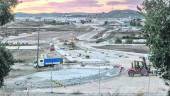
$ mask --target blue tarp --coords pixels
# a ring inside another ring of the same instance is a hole
[[[44,59],[44,63],[45,65],[49,65],[54,64],[52,65],[63,63],[63,59],[61,58],[47,58],[49,59]]]

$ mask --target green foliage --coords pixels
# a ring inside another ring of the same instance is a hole
[[[115,43],[117,44],[121,44],[122,42],[123,41],[119,38],[116,38]]]
[[[46,24],[53,25],[69,25],[71,23],[67,22],[60,22],[55,20],[47,21],[49,20],[44,20],[45,25]]]
[[[72,49],[74,49],[76,46],[74,42],[70,42],[72,43],[70,44]]]
[[[139,19],[134,19],[130,21],[130,25],[133,26],[142,26],[141,23],[141,19],[137,18]]]
[[[10,66],[14,64],[14,60],[12,54],[7,50],[3,47],[0,47],[0,86],[4,85],[3,84],[3,78],[8,75],[8,74],[11,69],[10,67],[12,67]]]
[[[0,26],[4,25],[14,19],[12,12],[12,10],[16,5],[18,2],[17,0],[0,0]]]
[[[100,43],[104,41],[104,40],[105,39],[101,38],[97,40],[96,43]]]
[[[90,56],[88,55],[85,56],[86,59],[90,59]]]
[[[126,44],[133,44],[133,39],[127,39],[126,42]]]
[[[110,22],[106,21],[105,20],[104,25],[106,25]]]
[[[139,37],[131,36],[123,36],[122,39],[146,39],[144,37],[138,36]]]
[[[169,5],[170,0],[145,0],[143,4],[143,9],[140,9],[141,13],[144,15],[145,19],[146,19],[144,28],[143,29],[143,33],[145,37],[147,40],[147,46],[149,46],[151,52],[150,53],[151,56],[150,57],[151,62],[159,69],[161,70],[163,77],[163,78],[168,79],[170,80],[170,25],[170,3]]]
[[[5,49],[0,43],[0,88],[3,84],[3,80],[5,79],[2,79],[6,76],[7,76],[11,69],[11,65],[15,64],[14,63],[14,60],[12,54],[8,51],[10,50]],[[4,25],[14,19],[13,17],[12,10],[18,2],[17,0],[0,0],[0,26]]]
[[[26,61],[24,60],[18,59],[14,59],[14,63],[24,63]]]

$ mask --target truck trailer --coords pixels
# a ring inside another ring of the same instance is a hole
[[[36,63],[38,62],[34,62],[34,67],[41,67],[52,66],[60,64],[63,64],[63,58],[46,58],[42,59],[39,59],[38,64]]]

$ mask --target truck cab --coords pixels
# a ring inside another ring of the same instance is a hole
[[[44,59],[39,59],[38,63],[37,65],[37,61],[34,61],[34,67],[44,67]]]

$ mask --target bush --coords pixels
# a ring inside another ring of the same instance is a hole
[[[96,43],[100,43],[104,41],[104,39],[100,38],[102,39],[98,39],[96,42]]]
[[[0,49],[0,88],[3,84],[4,79],[2,79],[6,76],[7,76],[11,69],[11,67],[14,63],[14,59],[12,55],[9,50],[8,50],[1,46]]]
[[[131,36],[124,36],[121,38],[126,39],[146,39],[144,37],[140,37],[139,35],[139,37]]]
[[[86,59],[90,59],[90,56],[88,55],[85,56]]]
[[[121,44],[122,42],[123,41],[119,38],[118,37],[115,41],[116,44]]]
[[[15,59],[14,62],[17,63],[24,63],[26,61],[19,59]]]
[[[133,44],[133,39],[127,39],[126,42],[126,44]]]

